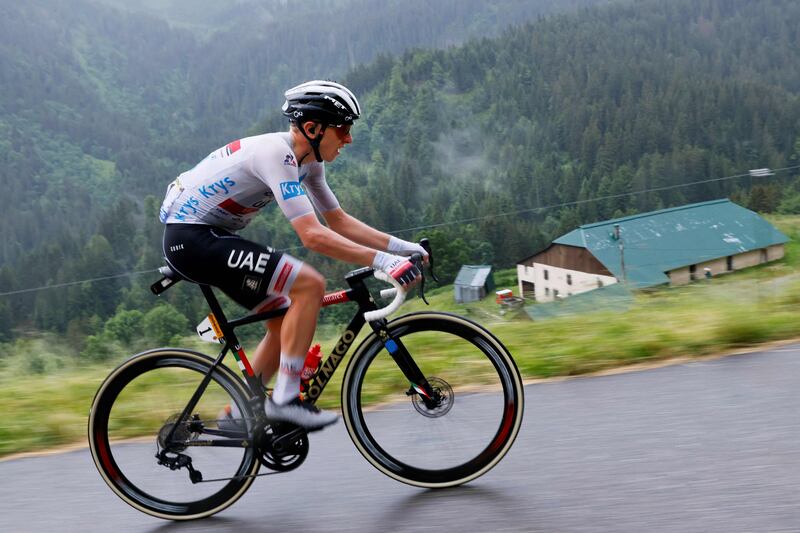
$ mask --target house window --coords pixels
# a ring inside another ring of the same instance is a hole
[[[545,269],[544,272],[544,280],[549,280],[549,274],[547,269]]]
[[[696,278],[696,265],[692,265],[689,267],[690,279],[691,280],[695,280]]]
[[[550,290],[549,288],[545,288],[545,295],[548,296],[550,295]]]
[[[566,280],[568,285],[572,285],[572,278],[571,274],[567,274],[566,276]]]
[[[604,285],[602,280],[598,277],[597,280],[597,286],[598,288],[602,288]]]
[[[558,289],[554,289],[553,292],[553,297],[558,299],[559,293]]]
[[[727,271],[732,271],[733,269],[733,256],[727,256],[726,261],[726,267]]]
[[[760,252],[760,262],[762,262],[763,263],[768,261],[768,258],[767,249],[761,249]]]

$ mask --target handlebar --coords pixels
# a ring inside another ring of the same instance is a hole
[[[385,318],[389,315],[397,310],[401,306],[405,299],[406,293],[401,284],[389,275],[381,271],[375,271],[374,275],[376,279],[390,283],[395,288],[382,291],[382,295],[394,291],[394,299],[388,305],[383,308],[364,313],[364,317],[367,322],[375,321]]]
[[[393,296],[394,298],[388,305],[382,308],[364,313],[364,318],[368,322],[380,320],[395,312],[404,302],[406,297],[407,292],[402,285],[389,275],[381,271],[375,271],[374,275],[376,279],[387,282],[394,287],[390,289],[385,289],[381,291],[381,297],[387,298]],[[419,285],[420,295],[424,302],[429,305],[424,295],[425,277],[423,268],[424,262],[423,258],[421,254],[415,253],[409,259],[419,268],[422,278]],[[433,279],[438,283],[439,281],[432,270],[434,266],[432,248],[428,239],[424,238],[420,240],[420,244],[428,254],[428,268]]]

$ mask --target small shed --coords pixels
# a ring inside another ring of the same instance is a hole
[[[482,299],[495,288],[491,265],[463,265],[458,274],[455,281],[455,303],[465,303],[477,301]]]

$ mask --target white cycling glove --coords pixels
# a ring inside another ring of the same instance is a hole
[[[409,260],[403,257],[378,251],[373,261],[373,268],[384,272],[389,275],[397,281],[404,287],[406,287],[415,281],[421,274],[420,270]]]
[[[415,253],[420,253],[424,258],[428,258],[428,253],[420,244],[407,241],[390,236],[387,251],[403,256],[409,256]]]

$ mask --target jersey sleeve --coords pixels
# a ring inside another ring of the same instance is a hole
[[[310,166],[307,176],[302,182],[315,208],[321,213],[327,212],[340,207],[339,202],[327,183],[325,174],[324,165],[320,163],[315,163]]]
[[[252,172],[270,188],[278,205],[289,221],[315,211],[305,191],[301,186],[304,176],[300,176],[292,154],[279,146],[262,146],[257,148],[252,159]]]

